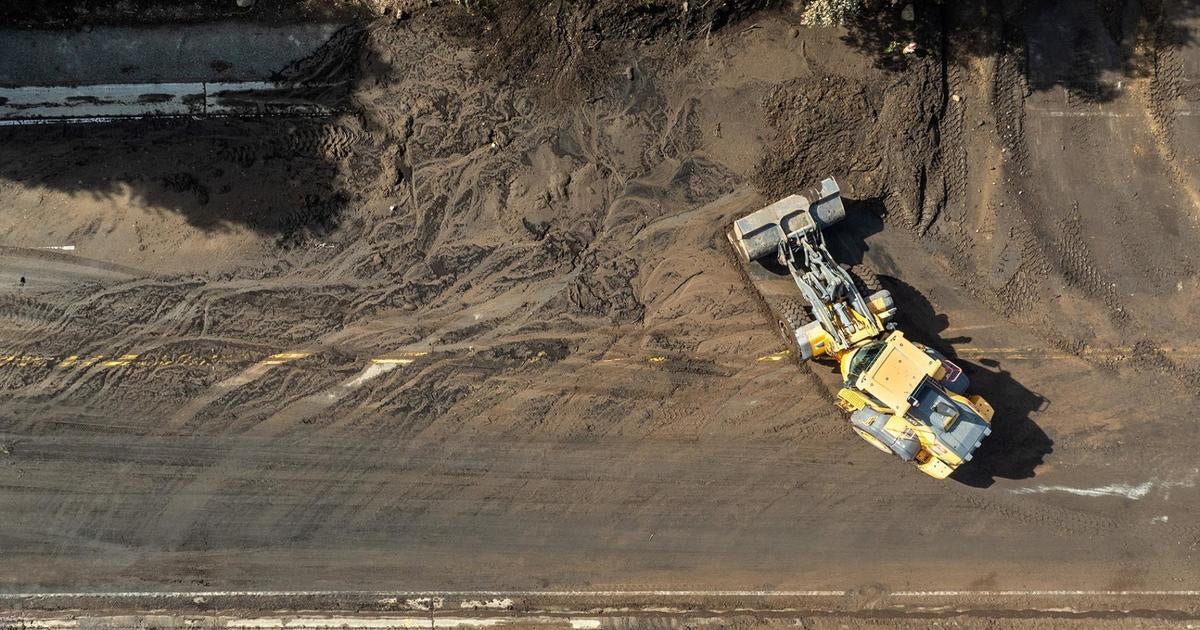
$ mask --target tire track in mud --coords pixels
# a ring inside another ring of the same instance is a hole
[[[1193,371],[1176,363],[1146,362],[1128,348],[1098,348],[1057,325],[1048,301],[1046,278],[1052,269],[1059,273],[1067,285],[1102,303],[1108,319],[1119,329],[1140,329],[1146,327],[1133,319],[1133,314],[1092,258],[1082,237],[1077,201],[1071,214],[1047,226],[1039,210],[1029,207],[1030,197],[1036,197],[1037,183],[1026,138],[1025,95],[1029,93],[1021,68],[1021,50],[998,54],[992,76],[990,103],[1003,161],[998,170],[995,188],[987,186],[987,174],[980,195],[991,221],[984,226],[1008,224],[1008,237],[996,271],[1008,276],[998,292],[987,290],[989,274],[984,268],[974,272],[953,262],[938,265],[967,291],[1009,321],[1048,341],[1054,348],[1102,369],[1112,369],[1118,365],[1140,371],[1172,372],[1174,384],[1185,389],[1193,386]],[[978,261],[972,251],[975,239],[957,226],[939,225],[941,233],[913,235],[937,243],[937,249],[951,252],[950,261]],[[1092,133],[1090,118],[1071,118],[1074,138],[1086,140]],[[1068,107],[1092,109],[1093,95],[1068,91]],[[952,129],[944,131],[943,150],[953,150],[956,140]],[[1006,205],[1018,213],[1015,223],[1011,217],[997,222],[995,218]],[[1153,349],[1157,344],[1143,339],[1135,346]],[[994,207],[998,190],[1001,208]],[[1151,127],[1154,135],[1161,135],[1158,129]],[[960,203],[973,203],[967,197]],[[952,194],[948,203],[956,203]]]
[[[1156,43],[1150,53],[1153,61],[1153,74],[1149,79],[1131,82],[1131,87],[1136,95],[1152,137],[1156,152],[1175,186],[1185,194],[1191,205],[1191,214],[1193,221],[1200,221],[1200,183],[1185,169],[1180,165],[1180,157],[1175,147],[1174,130],[1176,123],[1175,105],[1184,97],[1181,83],[1184,79],[1183,68],[1171,43]],[[1152,34],[1153,39],[1159,39],[1158,35]]]

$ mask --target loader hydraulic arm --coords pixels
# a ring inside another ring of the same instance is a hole
[[[785,266],[807,305],[812,317],[808,323],[791,318],[780,326],[788,329],[784,334],[796,339],[801,355],[806,359],[821,355],[837,356],[885,332],[885,322],[896,313],[890,294],[883,290],[866,297],[861,293],[851,275],[837,263],[826,246],[822,230],[845,218],[845,210],[836,181],[826,178],[818,188],[803,195],[792,195],[735,221],[729,235],[730,241],[746,262],[774,256],[781,266]]]
[[[802,229],[789,234],[778,243],[778,257],[785,264],[802,295],[809,304],[813,316],[832,339],[831,351],[839,352],[866,338],[872,338],[884,332],[883,322],[870,308],[867,300],[858,289],[849,273],[836,262],[827,248],[821,231],[817,229]]]

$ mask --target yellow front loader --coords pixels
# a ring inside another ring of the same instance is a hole
[[[727,235],[749,277],[776,321],[788,345],[801,361],[824,357],[837,362],[844,382],[836,403],[850,413],[851,428],[864,440],[883,451],[893,453],[933,477],[944,478],[968,460],[991,430],[992,407],[980,396],[967,395],[968,379],[959,367],[933,349],[907,340],[891,321],[896,312],[891,293],[882,289],[864,297],[851,274],[834,260],[826,246],[822,230],[845,218],[845,210],[836,181],[826,178],[818,189],[806,195],[792,195],[735,221]]]

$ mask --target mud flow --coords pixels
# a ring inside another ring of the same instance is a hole
[[[260,29],[302,24],[321,41],[265,70],[229,55],[189,58],[188,82],[250,69],[280,90],[252,114],[150,116],[102,122],[0,126],[0,546],[0,591],[413,590],[829,589],[868,609],[889,591],[1171,591],[1197,587],[1198,399],[1200,143],[1200,7],[1195,2],[924,2],[875,8],[847,27],[809,28],[791,3],[378,3],[369,7],[263,3],[237,14],[180,3],[155,3],[160,28]],[[971,463],[939,483],[857,439],[833,401],[842,379],[829,364],[796,365],[739,273],[722,233],[733,219],[830,176],[838,178],[849,217],[826,234],[836,258],[893,292],[902,331],[954,359],[995,409],[994,431]],[[129,36],[145,24],[113,8],[92,8],[85,22]],[[55,2],[12,19],[51,34],[68,20]],[[1177,600],[1145,606],[1096,597],[1068,606],[1177,609]],[[129,69],[139,82],[170,82],[170,68]],[[317,103],[302,116],[279,103]]]

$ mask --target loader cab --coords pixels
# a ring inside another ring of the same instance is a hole
[[[847,386],[854,387],[860,375],[869,369],[882,352],[886,344],[882,341],[873,341],[853,351],[844,363],[843,379]]]
[[[847,357],[844,365],[846,382],[849,386],[870,396],[898,415],[904,415],[916,401],[914,397],[927,380],[940,372],[941,362],[928,355],[921,347],[906,339],[900,331],[894,331],[881,340],[873,341],[860,347]]]

